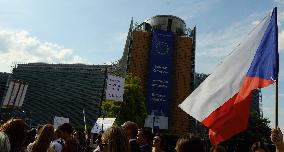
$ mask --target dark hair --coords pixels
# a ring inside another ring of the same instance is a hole
[[[264,152],[270,152],[270,151],[266,145],[262,142],[256,142],[251,146],[251,150],[250,148],[251,152],[255,152],[257,150],[262,149],[266,151]]]
[[[160,145],[159,145],[162,150],[165,150],[166,148],[166,143],[167,145],[166,140],[164,134],[158,133],[157,132],[154,136],[154,139],[152,140],[155,140],[155,136],[158,136],[160,139]],[[153,146],[154,146],[154,145],[153,144]]]
[[[182,135],[178,140],[176,144],[176,151],[179,152],[190,152],[188,151],[197,152],[205,152],[205,147],[203,142],[199,137],[190,135],[191,134],[184,134],[186,135]]]
[[[137,132],[141,132],[141,136],[142,135],[144,139],[147,143],[148,144],[152,147],[152,142],[153,136],[152,132],[148,131],[150,130],[145,130],[142,128],[141,128],[137,130],[139,131]]]
[[[67,133],[71,135],[73,131],[73,127],[68,123],[63,123],[65,124],[60,125],[57,130],[59,130],[63,132]]]
[[[223,146],[219,145],[214,145],[210,148],[210,152],[226,152],[226,150]]]
[[[9,138],[10,143],[11,147],[11,148],[10,152],[17,152],[21,150],[23,146],[25,140],[26,134],[28,127],[28,125],[21,119],[15,119],[13,118],[9,120],[1,126],[0,131],[4,132]]]
[[[62,131],[57,129],[55,129],[54,132],[53,140],[57,139],[62,137]]]
[[[74,130],[73,133],[73,135],[77,135],[78,137],[78,139],[85,139],[85,135],[82,131],[78,130]]]

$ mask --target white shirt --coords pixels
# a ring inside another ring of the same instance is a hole
[[[57,152],[61,152],[63,147],[64,146],[59,142],[63,142],[63,144],[65,143],[63,139],[59,138],[55,140],[51,143],[50,147],[56,151]]]
[[[3,132],[0,132],[0,146],[1,152],[10,152],[10,144],[8,136]]]

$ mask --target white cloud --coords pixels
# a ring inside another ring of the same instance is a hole
[[[269,107],[263,107],[262,109],[263,111],[263,115],[264,117],[269,119],[270,121],[270,126],[273,128],[275,128],[275,107],[273,106]],[[284,107],[280,107],[279,105],[278,110],[278,118],[279,116],[278,121],[279,126],[282,130],[283,131],[284,129],[284,123],[283,119],[284,113]]]
[[[278,15],[278,19],[280,22],[284,21],[284,10],[283,12],[279,12]]]
[[[233,24],[229,27],[225,29],[217,30],[210,33],[203,34],[198,37],[197,35],[197,44],[198,42],[197,49],[197,56],[205,56],[218,57],[222,57],[228,54],[233,50],[233,48],[237,46],[239,42],[241,42],[242,38],[247,35],[248,32],[260,22],[259,20],[254,20],[255,18],[259,18],[260,15],[253,14],[243,20]],[[279,35],[278,39],[279,43],[279,52],[284,52],[284,30],[279,25]],[[284,22],[284,12],[280,12],[279,14],[278,12],[278,24]]]
[[[283,30],[279,32],[278,38],[278,42],[279,46],[278,45],[279,49],[279,52],[284,52],[284,30]]]
[[[204,13],[208,12],[209,10],[218,4],[221,0],[201,0],[203,1],[197,0],[192,0],[188,1],[183,1],[184,4],[181,4],[177,6],[173,7],[172,11],[168,13],[178,16],[182,19],[184,20],[188,20],[193,18],[197,16],[197,14]],[[188,5],[191,8],[195,8],[193,9],[189,9]],[[172,3],[175,3],[175,1],[172,1]]]
[[[203,34],[198,37],[197,35],[197,56],[205,56],[218,57],[222,57],[228,54],[241,42],[242,38],[246,36],[249,32],[259,21],[254,21],[255,15],[252,15],[245,19],[235,23],[225,29],[221,29],[213,31],[210,33]]]
[[[211,63],[207,66],[203,61],[209,62],[213,60],[219,62],[235,48],[246,36],[260,21],[255,18],[262,19],[268,12],[257,13],[253,14],[244,19],[234,23],[230,26],[224,29],[217,29],[211,32],[204,33],[200,33],[200,35],[197,35],[197,40],[196,57],[197,55],[196,61],[199,62],[197,66],[197,71],[207,73],[211,73],[215,67],[217,63]],[[281,54],[284,53],[284,30],[279,25],[279,35],[278,39],[279,43],[279,51]],[[281,14],[278,21],[283,23],[284,19],[284,11],[280,13]]]
[[[284,0],[273,0],[277,3],[284,4]]]
[[[258,25],[260,22],[261,21],[253,21],[252,24],[254,26]]]
[[[277,22],[278,26],[281,26],[284,21],[284,10],[283,12],[279,12],[278,10],[277,17]]]
[[[124,50],[124,47],[128,33],[129,32],[124,32],[120,33],[114,35],[116,36],[113,36],[112,41],[108,41],[112,43],[113,44],[110,44],[107,50],[112,52],[117,51],[121,51],[118,49],[123,48]],[[117,47],[120,46],[122,47]]]
[[[129,32],[126,32],[119,34],[118,39],[120,41],[125,41],[127,37],[128,33]]]
[[[57,44],[48,42],[42,42],[37,38],[32,36],[26,31],[17,31],[2,29],[0,29],[0,67],[1,71],[8,72],[13,61],[28,63],[32,62],[36,62],[59,63],[82,63],[84,59],[74,54],[72,49],[69,49]]]

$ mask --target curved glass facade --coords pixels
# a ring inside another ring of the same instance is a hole
[[[88,124],[92,125],[98,117],[100,104],[105,76],[106,65],[95,65],[73,64],[55,64],[33,63],[28,64],[18,64],[16,68],[13,69],[11,80],[21,80],[27,82],[29,86],[27,92],[23,105],[22,110],[26,111],[31,119],[33,125],[45,123],[52,123],[54,116],[67,117],[69,118],[71,124],[75,125],[84,125],[82,109],[84,108],[86,115],[86,120]]]

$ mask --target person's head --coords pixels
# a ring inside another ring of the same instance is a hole
[[[268,148],[267,149],[267,145],[266,147],[262,142],[256,142],[251,146],[251,150],[250,148],[251,152],[270,152]]]
[[[47,150],[49,146],[51,141],[52,141],[54,133],[54,127],[50,124],[46,124],[45,126],[44,124],[38,132],[38,135],[34,142],[32,149],[32,151],[36,152],[43,151],[47,151]]]
[[[39,124],[36,129],[36,134],[39,134],[40,129],[44,126],[43,124]]]
[[[66,141],[70,139],[73,131],[73,127],[68,123],[65,123],[61,125],[56,129],[61,131],[61,138],[62,138]]]
[[[163,149],[161,150],[165,149],[166,143],[165,138],[163,134],[156,134],[153,139],[153,147],[160,149]]]
[[[214,145],[210,148],[210,152],[226,152],[226,150],[223,146],[219,145]]]
[[[11,147],[8,136],[3,132],[0,132],[0,146],[1,152],[10,152]]]
[[[74,130],[76,131],[73,131],[72,136],[73,139],[84,140],[85,139],[84,134],[84,133],[78,130]]]
[[[176,147],[175,148],[177,152],[205,152],[205,147],[203,142],[199,137],[193,136],[189,134],[184,134],[186,135],[182,135],[178,140],[176,144]]]
[[[53,140],[55,140],[61,138],[62,138],[62,131],[57,129],[55,129],[54,132]]]
[[[6,134],[9,138],[10,143],[11,147],[11,148],[10,152],[16,152],[20,151],[20,150],[23,146],[26,136],[27,131],[28,129],[28,125],[21,119],[16,119],[12,118],[2,125],[0,130]]]
[[[129,139],[136,139],[136,136],[138,132],[138,127],[136,123],[135,122],[127,121],[122,125],[123,130],[126,132]]]
[[[27,134],[24,146],[26,147],[27,146],[31,143],[34,142],[37,132],[36,134],[36,128],[33,128],[29,130],[28,129]]]
[[[140,145],[146,145],[144,144],[152,145],[152,139],[151,141],[152,137],[152,133],[146,130],[144,130],[141,128],[142,129],[138,129],[137,139],[137,143]]]
[[[102,141],[100,145],[100,148],[102,148],[104,152],[128,152],[130,151],[130,147],[127,135],[126,134],[122,129],[122,128],[115,126],[113,126],[105,131],[102,136]]]

